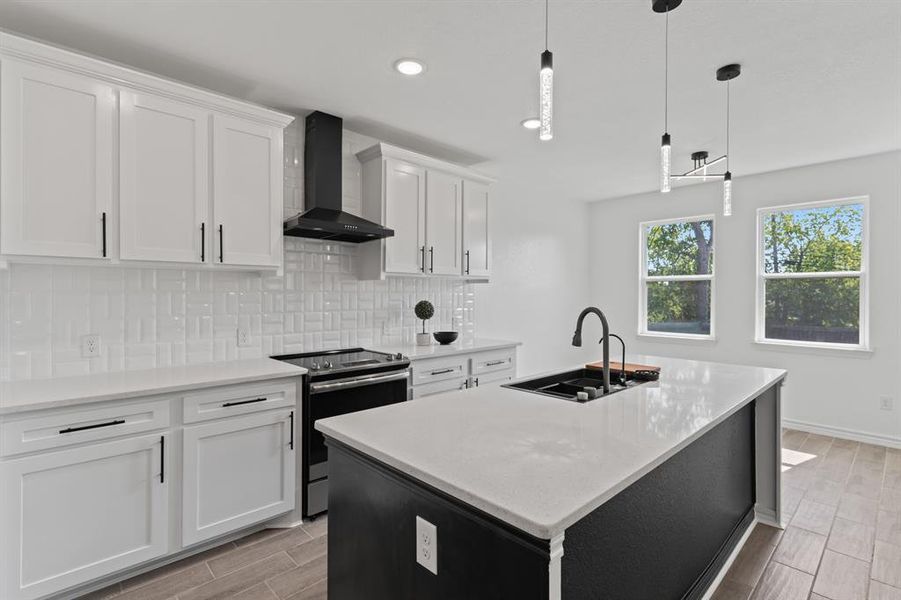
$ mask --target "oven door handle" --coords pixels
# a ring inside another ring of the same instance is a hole
[[[403,371],[401,372],[384,375],[367,376],[357,377],[321,383],[311,383],[309,389],[311,395],[315,394],[376,384],[409,379],[409,371]]]

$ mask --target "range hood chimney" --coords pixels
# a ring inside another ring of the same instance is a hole
[[[287,220],[284,224],[284,234],[290,236],[358,243],[394,236],[394,231],[346,212],[342,210],[342,138],[343,120],[338,117],[317,111],[306,117],[304,153],[304,198],[307,210]]]

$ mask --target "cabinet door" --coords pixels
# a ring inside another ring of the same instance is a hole
[[[27,600],[42,597],[163,555],[168,552],[168,466],[164,466],[169,445],[160,442],[169,436],[150,435],[35,455],[0,463],[0,549],[3,559],[0,564],[0,597],[10,600]]]
[[[490,276],[490,257],[488,203],[489,187],[485,184],[469,181],[463,181],[463,266],[465,275],[478,276]]]
[[[206,220],[209,203],[209,113],[199,108],[147,94],[122,90],[120,96],[120,256],[124,259],[189,262],[200,262],[210,256],[202,246],[206,231],[200,231]]]
[[[214,115],[213,166],[214,171],[213,216],[214,262],[231,265],[258,266],[277,266],[281,264],[283,199],[282,163],[283,134],[280,129],[221,115]]]
[[[93,258],[105,258],[107,246],[104,236],[111,199],[113,175],[113,125],[115,116],[116,94],[112,88],[85,77],[52,69],[4,60],[0,77],[0,235],[0,252],[6,254]]]
[[[385,271],[389,273],[419,274],[423,272],[425,261],[425,170],[411,164],[391,159],[385,159],[385,225],[394,230],[395,236],[385,239]]]
[[[183,487],[183,544],[187,546],[264,520],[294,509],[295,490],[294,411],[281,410],[247,415],[184,428]]]
[[[427,272],[438,275],[462,275],[462,201],[462,179],[437,171],[429,171],[427,175],[426,212]]]

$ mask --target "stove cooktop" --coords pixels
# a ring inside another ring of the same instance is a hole
[[[319,374],[330,374],[374,368],[384,366],[389,366],[399,369],[407,368],[410,360],[399,353],[395,354],[366,350],[362,348],[353,348],[328,351],[272,356],[271,358],[306,368],[312,376]]]

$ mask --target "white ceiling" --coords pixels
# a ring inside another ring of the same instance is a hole
[[[439,0],[228,1],[46,0],[0,3],[0,28],[22,33],[299,114],[315,108],[345,117],[348,128],[464,162],[491,161],[484,168],[536,192],[535,198],[593,200],[652,190],[657,184],[657,147],[663,126],[663,16],[651,12],[649,0],[550,0],[550,47],[555,56],[555,140],[544,144],[518,123],[536,112],[538,55],[543,48],[543,1]],[[689,168],[691,150],[708,149],[712,157],[722,153],[725,88],[713,78],[716,67],[731,62],[743,63],[744,73],[733,84],[732,170],[735,176],[880,152],[901,147],[901,0],[687,0],[670,16],[670,127],[678,171]],[[392,71],[393,60],[407,55],[423,59],[428,69],[420,78],[405,78]]]

